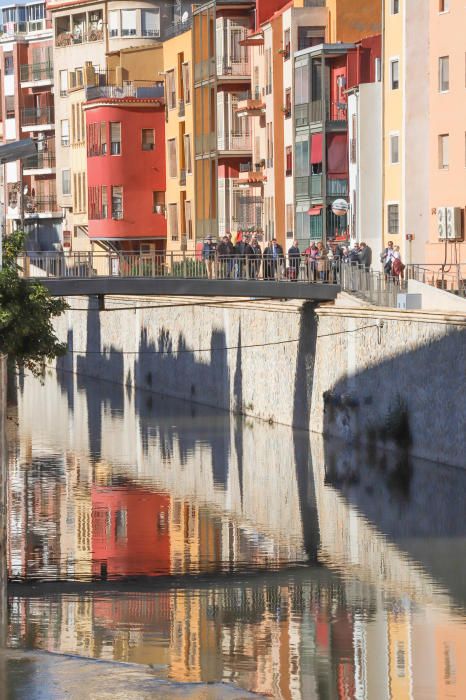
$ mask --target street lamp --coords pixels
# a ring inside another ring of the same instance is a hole
[[[37,153],[37,147],[36,143],[33,139],[30,138],[5,144],[0,146],[0,164],[3,168],[3,199],[2,228],[0,231],[0,269],[2,268],[3,262],[3,231],[6,231],[6,218],[7,196],[6,169],[5,167],[7,163],[19,160],[20,162],[27,158],[31,157]],[[20,196],[23,197],[22,191]]]

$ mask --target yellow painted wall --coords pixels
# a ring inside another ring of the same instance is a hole
[[[167,118],[165,129],[167,172],[166,184],[166,206],[176,203],[178,207],[178,217],[179,227],[178,240],[172,240],[170,229],[167,230],[167,252],[180,252],[182,240],[181,235],[181,223],[184,218],[183,210],[182,193],[186,192],[186,200],[191,202],[191,211],[193,236],[191,240],[187,237],[187,251],[193,251],[195,246],[195,213],[194,172],[195,165],[194,154],[194,130],[193,107],[194,94],[193,79],[192,48],[192,32],[191,30],[164,42],[163,47],[163,72],[175,70],[175,82],[177,93],[176,109],[166,109]],[[181,71],[180,54],[183,54],[183,61],[189,63],[190,75],[190,102],[185,104],[185,118],[178,117],[178,104],[180,97]],[[181,187],[179,179],[179,172],[181,167],[185,168],[182,133],[191,134],[191,174],[186,173],[186,187]],[[177,178],[169,178],[168,157],[168,139],[176,139],[177,149]]]
[[[390,3],[386,3],[385,16],[384,59],[384,145],[384,184],[383,195],[384,199],[383,228],[384,245],[390,240],[394,241],[395,245],[402,245],[403,199],[402,161],[403,139],[403,72],[404,68],[403,29],[403,13],[402,9],[395,15],[390,14]],[[389,203],[399,203],[399,212],[400,232],[397,236],[388,233],[387,207]],[[390,160],[390,136],[391,132],[398,132],[400,136],[399,146],[400,150],[400,163],[391,165]],[[391,90],[390,72],[390,58],[399,58],[399,90]]]

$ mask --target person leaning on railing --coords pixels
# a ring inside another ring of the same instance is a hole
[[[212,236],[207,236],[204,243],[202,250],[202,258],[205,263],[207,275],[208,278],[211,279],[215,276],[215,268],[216,246],[213,241]]]
[[[260,270],[262,261],[262,251],[260,246],[256,237],[253,237],[250,244],[252,251],[252,255],[250,259],[249,265],[250,269],[250,279],[258,279],[260,274]]]

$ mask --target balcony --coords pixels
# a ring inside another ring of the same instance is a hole
[[[165,40],[178,36],[184,33],[190,29],[192,25],[192,18],[190,17],[184,21],[180,21],[170,25],[164,29],[164,36]]]
[[[163,99],[164,95],[164,89],[162,84],[140,81],[126,82],[122,86],[114,85],[88,86],[85,90],[85,96],[87,101],[99,99],[121,99],[131,97],[138,99]]]
[[[24,161],[23,170],[23,175],[30,175],[53,174],[56,166],[55,153],[43,152],[35,155],[29,158]]]
[[[349,186],[348,179],[340,179],[329,177],[327,179],[327,197],[344,197],[348,196],[349,192]]]
[[[252,152],[252,139],[250,133],[232,133],[224,135],[218,137],[218,142],[217,147],[219,152],[248,153]]]
[[[18,22],[10,22],[0,25],[0,36],[5,37],[26,34],[48,30],[52,28],[52,21],[47,19],[39,19],[41,20]]]
[[[195,151],[196,155],[206,154],[216,150],[217,146],[217,136],[215,132],[210,133],[202,134],[195,136]]]
[[[26,218],[46,218],[50,216],[56,215],[59,210],[56,195],[39,196],[35,197],[25,197],[24,210],[24,214]]]
[[[240,188],[249,187],[257,187],[262,185],[267,179],[262,169],[258,163],[254,170],[252,164],[253,163],[242,163],[239,167],[239,175],[238,182]]]
[[[317,175],[305,176],[298,176],[295,180],[295,189],[297,197],[305,198],[322,197],[322,174],[315,174]]]
[[[260,95],[260,91],[258,90],[253,94],[249,91],[238,96],[238,104],[236,110],[236,115],[239,117],[260,116],[265,114],[265,109],[266,107]]]
[[[24,64],[20,66],[20,81],[22,87],[29,87],[43,85],[51,85],[53,81],[53,66],[49,63],[37,63],[35,64]]]
[[[236,60],[231,57],[225,56],[217,56],[217,60],[216,64],[217,70],[217,78],[228,79],[241,80],[245,79],[250,81],[251,73],[251,66],[249,61],[245,59],[241,60]]]
[[[194,82],[200,82],[211,79],[215,78],[215,71],[216,67],[215,58],[212,57],[206,60],[194,64]]]
[[[42,131],[50,129],[54,129],[54,107],[39,107],[37,108],[26,108],[22,110],[22,131]]]

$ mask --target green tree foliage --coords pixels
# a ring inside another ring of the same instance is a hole
[[[23,250],[24,233],[16,232],[4,239],[3,254],[3,267],[0,271],[0,352],[15,360],[19,366],[24,366],[36,375],[41,373],[44,363],[66,353],[66,344],[60,343],[56,337],[52,323],[52,319],[62,314],[68,307],[63,299],[51,297],[47,289],[38,282],[21,277],[17,259]]]

